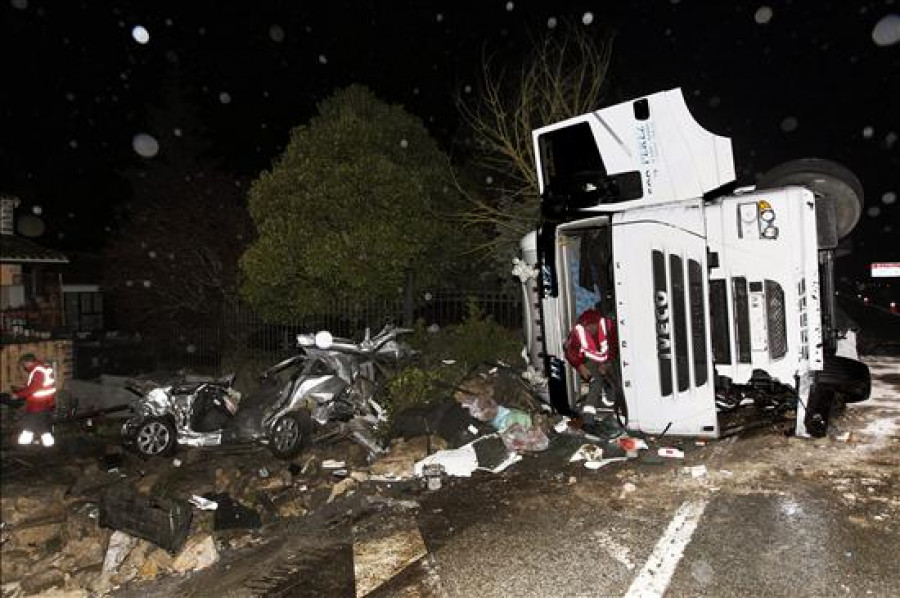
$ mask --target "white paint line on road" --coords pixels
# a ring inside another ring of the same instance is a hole
[[[685,502],[679,508],[642,569],[633,581],[624,598],[645,598],[662,597],[691,538],[707,505],[707,500]]]

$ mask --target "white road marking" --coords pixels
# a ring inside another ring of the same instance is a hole
[[[681,505],[642,569],[633,581],[623,598],[645,598],[662,597],[702,516],[708,503],[704,500],[688,501]]]

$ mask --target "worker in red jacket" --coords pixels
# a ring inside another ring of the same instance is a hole
[[[22,422],[22,430],[18,439],[18,445],[30,445],[38,435],[42,445],[46,447],[53,446],[55,441],[52,432],[52,416],[55,405],[56,386],[54,372],[52,368],[39,360],[32,353],[25,353],[18,362],[27,374],[27,386],[18,388],[14,387],[12,392],[15,396],[25,400],[25,415]]]
[[[581,314],[566,341],[564,346],[566,359],[578,372],[583,380],[590,383],[590,389],[586,401],[586,405],[599,406],[601,402],[601,397],[605,395],[605,406],[612,407],[619,391],[617,384],[618,378],[614,362],[617,355],[618,342],[614,319],[605,316],[596,308],[589,308]]]

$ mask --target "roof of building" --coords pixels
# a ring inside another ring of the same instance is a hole
[[[0,238],[0,263],[68,263],[68,258],[61,252],[43,247],[27,239],[15,235],[3,234]]]

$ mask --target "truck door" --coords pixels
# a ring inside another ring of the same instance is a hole
[[[613,216],[613,251],[615,266],[615,288],[623,386],[629,414],[629,428],[649,433],[716,437],[718,433],[710,342],[705,228],[702,201],[629,210]]]

